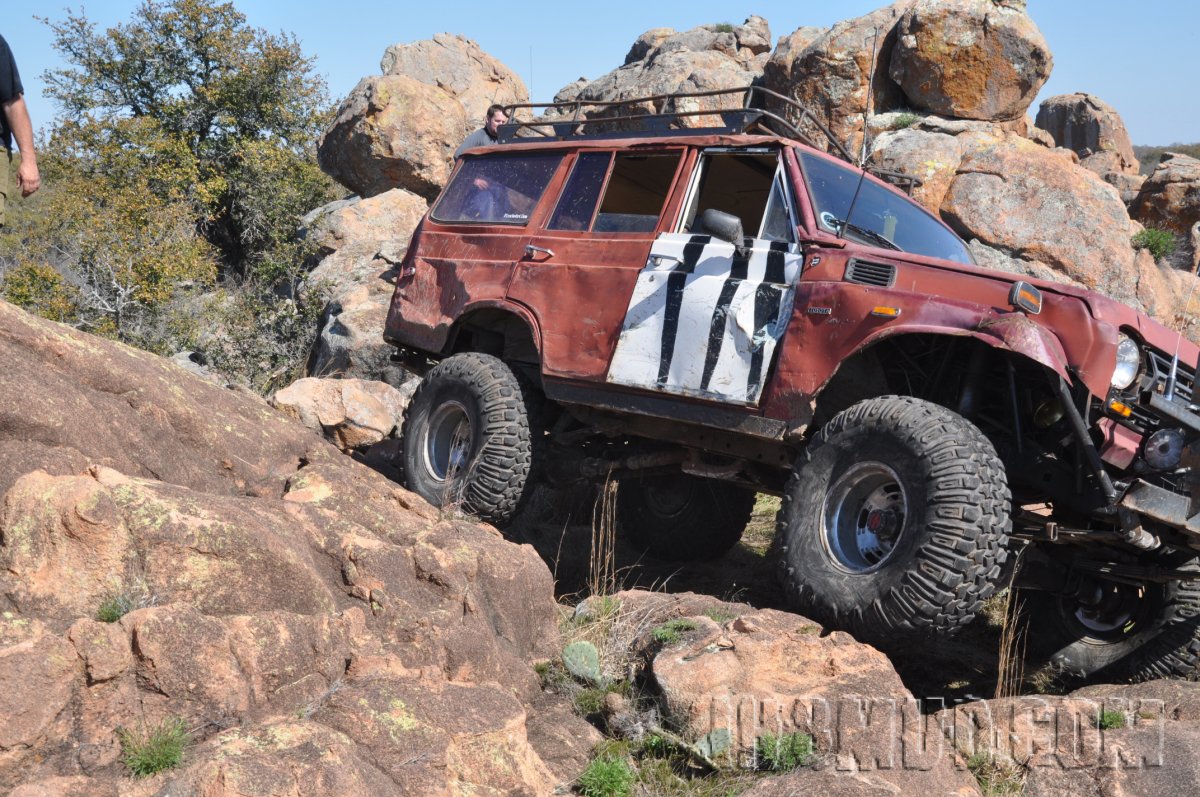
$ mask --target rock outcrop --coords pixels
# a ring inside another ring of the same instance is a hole
[[[1139,163],[1122,119],[1115,109],[1098,98],[1084,92],[1054,96],[1042,102],[1037,113],[1036,126],[1050,133],[1056,145],[1074,151],[1079,157],[1081,165],[1103,176],[1112,173],[1135,175],[1139,172]]]
[[[741,25],[705,25],[682,32],[665,29],[654,29],[643,34],[632,46],[624,65],[582,86],[558,91],[556,98],[564,100],[578,99],[587,102],[613,101],[680,92],[695,92],[746,87],[760,77],[771,50],[771,35],[766,20],[752,15]],[[730,105],[730,96],[709,98],[694,98],[680,104],[658,102],[645,104],[644,112],[696,112]],[[701,115],[681,117],[684,125],[705,126],[713,123],[710,118]],[[594,117],[613,115],[602,110],[588,113]]]
[[[1141,188],[1131,208],[1133,217],[1146,226],[1168,230],[1180,235],[1189,235],[1194,227],[1200,220],[1200,160],[1182,154],[1166,153]]]
[[[398,433],[402,423],[404,410],[417,384],[415,380],[408,381],[403,392],[383,382],[354,379],[322,379],[302,378],[271,396],[271,404],[307,427],[323,434],[342,450],[347,452],[377,443]]]
[[[905,12],[899,23],[895,47],[891,50],[889,73],[914,108],[942,116],[993,121],[1020,119],[1050,74],[1054,62],[1045,39],[1023,8],[1017,8],[987,0],[962,0],[950,4],[941,0],[920,0]]]
[[[362,196],[372,196],[396,188],[402,188],[428,199],[434,199],[450,173],[454,151],[462,139],[467,120],[462,105],[446,91],[404,75],[383,75],[363,78],[340,105],[333,121],[319,139],[317,153],[319,166],[338,182]]]
[[[460,35],[439,32],[431,39],[408,44],[394,44],[386,50],[381,61],[381,72],[385,75],[402,75],[445,91],[461,104],[465,117],[464,134],[483,125],[487,108],[492,104],[510,105],[529,102],[528,90],[518,75],[494,57],[483,51],[477,43]]]
[[[440,515],[418,498],[359,464],[257,398],[208,383],[157,357],[45,322],[0,302],[0,355],[6,364],[0,406],[23,409],[19,423],[0,423],[0,715],[0,790],[29,794],[127,794],[118,731],[181,717],[192,737],[182,768],[155,777],[144,792],[227,795],[244,793],[337,794],[549,793],[579,773],[547,765],[538,749],[557,762],[575,761],[558,749],[571,734],[531,735],[527,720],[534,704],[545,704],[531,663],[556,655],[556,612],[549,571],[529,548],[506,543],[493,529]],[[112,602],[120,620],[98,623],[98,609]]]

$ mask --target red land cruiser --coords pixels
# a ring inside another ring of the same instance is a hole
[[[400,360],[424,376],[402,427],[407,485],[436,505],[452,501],[497,524],[512,518],[534,477],[556,483],[616,477],[620,533],[657,557],[718,558],[738,540],[758,491],[783,496],[776,529],[780,571],[796,610],[874,642],[917,632],[950,632],[972,620],[987,597],[1010,581],[1018,554],[1017,584],[1033,593],[1037,634],[1060,665],[1080,675],[1141,678],[1189,675],[1200,661],[1200,507],[1192,493],[1186,450],[1200,435],[1194,384],[1198,349],[1146,316],[1096,293],[976,267],[959,236],[886,180],[863,170],[836,144],[827,155],[776,114],[753,107],[767,92],[751,87],[736,108],[713,107],[723,93],[646,99],[660,112],[624,114],[616,107],[565,110],[551,123],[510,123],[497,146],[469,151],[414,234],[400,271],[384,333]],[[823,129],[797,106],[809,129]]]

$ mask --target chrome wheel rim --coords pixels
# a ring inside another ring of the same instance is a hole
[[[897,544],[905,530],[908,514],[908,500],[903,486],[895,471],[884,463],[867,462],[855,464],[835,482],[829,491],[824,505],[822,542],[833,563],[844,572],[858,574],[874,572],[886,564],[897,549]]]
[[[453,480],[468,464],[471,452],[472,438],[472,425],[464,405],[456,401],[448,401],[438,407],[431,418],[426,432],[423,459],[427,473],[434,481],[445,483]]]

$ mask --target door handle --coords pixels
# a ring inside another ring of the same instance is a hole
[[[652,254],[649,259],[651,267],[656,268],[669,264],[680,264],[683,262],[681,258],[670,254]]]
[[[554,257],[554,252],[550,249],[530,244],[525,244],[525,253],[526,257],[532,257],[537,253],[542,253],[550,257]]]

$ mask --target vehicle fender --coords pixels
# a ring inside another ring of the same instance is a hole
[[[1068,358],[1060,340],[1051,332],[1022,313],[1013,312],[983,319],[972,331],[974,337],[992,345],[996,339],[1002,342],[1002,347],[1035,361],[1058,374],[1069,384],[1073,381],[1068,371]]]

